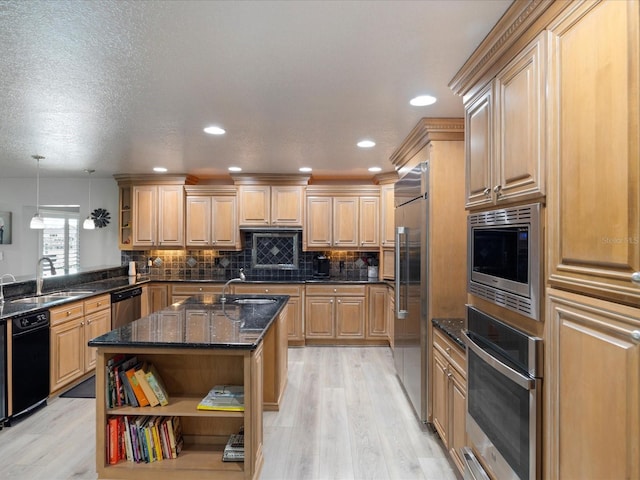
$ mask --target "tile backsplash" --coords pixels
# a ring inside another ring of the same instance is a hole
[[[121,265],[128,265],[129,261],[135,261],[138,273],[162,277],[199,280],[204,279],[226,279],[236,277],[240,268],[243,268],[248,280],[261,281],[297,281],[311,279],[313,275],[312,265],[314,256],[321,253],[331,258],[331,276],[338,279],[367,280],[367,265],[372,264],[378,265],[378,252],[335,251],[315,252],[302,252],[301,235],[298,239],[298,269],[252,268],[252,234],[246,231],[242,251],[221,251],[209,249],[121,251]],[[147,266],[150,259],[151,267]]]

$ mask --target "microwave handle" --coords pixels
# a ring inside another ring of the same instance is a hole
[[[486,352],[468,335],[466,331],[462,331],[463,340],[467,347],[471,349],[474,353],[480,357],[483,361],[521,387],[530,390],[535,389],[536,384],[535,380],[518,372]]]

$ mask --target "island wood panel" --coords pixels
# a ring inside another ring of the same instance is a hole
[[[98,349],[96,420],[96,466],[99,478],[152,480],[160,476],[165,479],[198,479],[211,475],[221,479],[258,479],[263,464],[262,441],[262,371],[263,365],[262,344],[254,350],[214,349],[206,348],[196,349],[104,347]],[[184,449],[178,458],[149,464],[138,464],[122,461],[115,465],[109,465],[106,456],[105,426],[108,415],[177,415],[181,417],[185,443]],[[162,376],[169,393],[169,405],[162,407],[124,408],[105,409],[105,370],[108,359],[119,353],[136,354],[140,359],[154,364]],[[245,412],[234,412],[198,411],[195,406],[214,384],[228,384],[245,385]],[[222,462],[222,451],[229,434],[237,432],[240,426],[244,426],[245,438],[245,462]]]

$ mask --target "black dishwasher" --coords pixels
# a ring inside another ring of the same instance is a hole
[[[11,372],[11,418],[25,414],[46,403],[48,397],[50,384],[50,322],[49,311],[42,311],[12,317],[11,352],[12,367]]]
[[[142,287],[136,287],[119,291],[111,294],[111,311],[112,317],[111,328],[115,329],[137,320],[141,317],[141,303]]]

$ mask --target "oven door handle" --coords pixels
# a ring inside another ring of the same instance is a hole
[[[486,363],[499,372],[523,388],[530,390],[535,389],[536,384],[535,380],[520,373],[497,359],[482,349],[472,338],[468,336],[467,332],[462,332],[464,343],[477,355]]]

